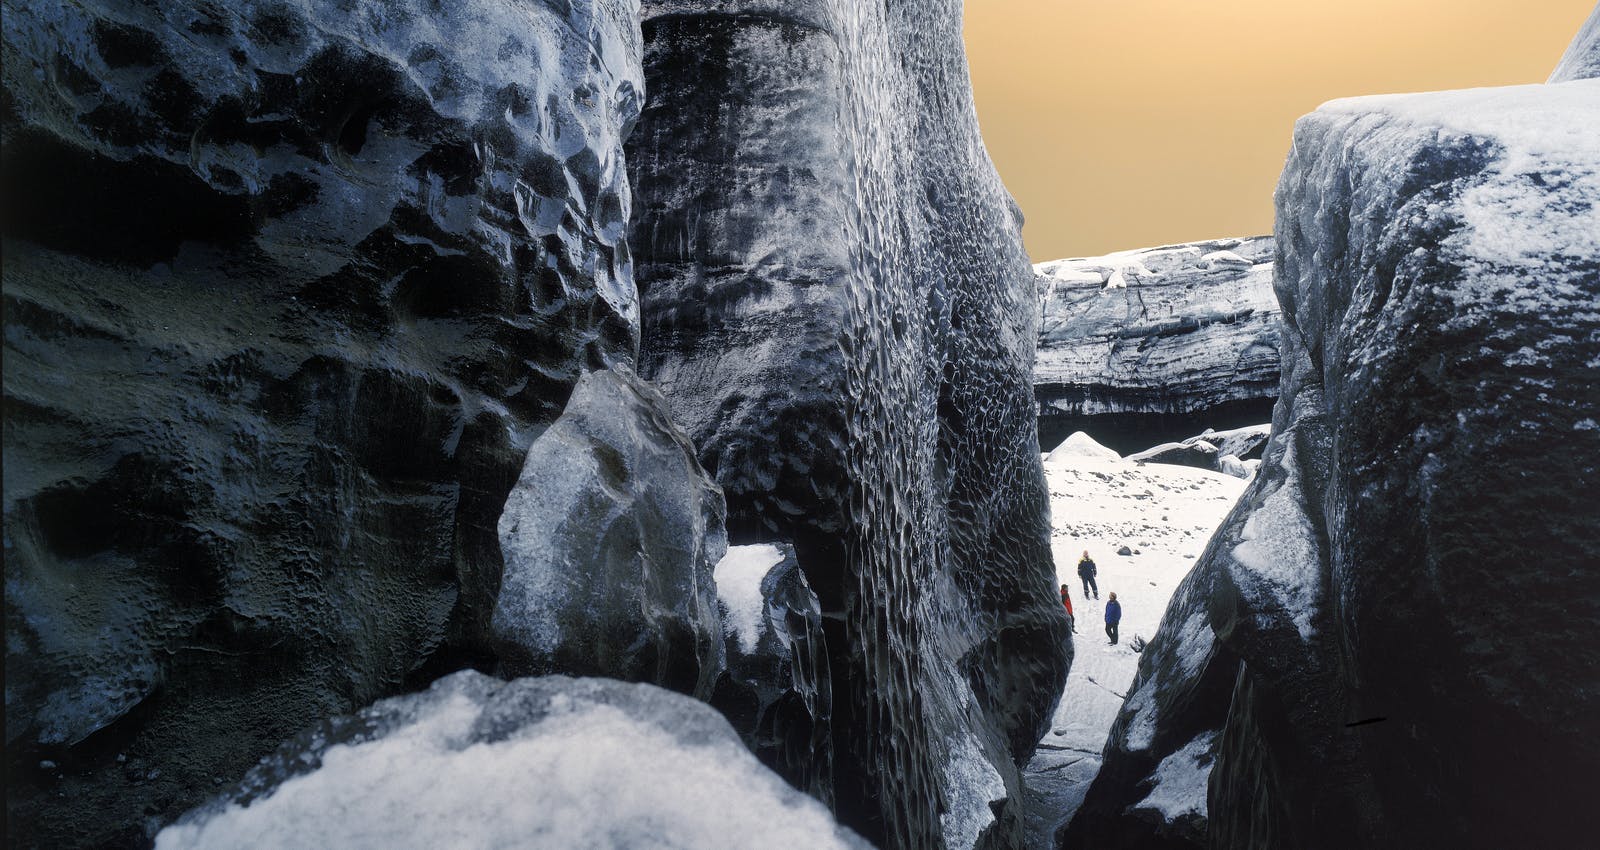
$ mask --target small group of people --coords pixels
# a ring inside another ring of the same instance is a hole
[[[1086,549],[1078,564],[1078,575],[1083,580],[1085,599],[1099,599],[1098,588],[1095,578],[1098,569]],[[1110,592],[1105,608],[1105,630],[1109,640],[1109,645],[1116,645],[1118,641],[1118,626],[1121,616],[1121,607],[1115,592]],[[1068,615],[1072,633],[1076,634],[1075,617],[1070,598],[1068,584],[1062,584],[1060,588],[1061,600]]]

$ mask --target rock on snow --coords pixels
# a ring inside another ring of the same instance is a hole
[[[506,683],[468,670],[439,680],[423,693],[383,700],[354,716],[333,718],[291,740],[253,769],[239,787],[186,815],[156,837],[157,850],[228,847],[281,848],[335,847],[356,850],[457,847],[684,848],[812,847],[865,849],[871,846],[836,823],[823,804],[797,791],[755,760],[722,717],[701,702],[648,685],[563,677],[527,678]]]

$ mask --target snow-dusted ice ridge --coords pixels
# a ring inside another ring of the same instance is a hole
[[[946,787],[951,798],[951,806],[941,817],[941,826],[948,848],[969,848],[975,846],[982,832],[995,822],[990,802],[1005,799],[1008,793],[1002,778],[984,754],[976,737],[968,732],[952,742],[943,769]]]
[[[1595,104],[1600,103],[1600,79],[1556,84],[1470,89],[1413,95],[1368,96],[1330,101],[1307,119],[1306,129],[1352,120],[1374,126],[1367,142],[1375,152],[1393,148],[1397,158],[1412,154],[1413,145],[1407,141],[1423,128],[1488,148],[1488,166],[1452,203],[1462,226],[1451,233],[1442,248],[1465,265],[1460,283],[1442,294],[1454,300],[1466,316],[1511,303],[1531,309],[1557,305],[1577,291],[1572,284],[1523,285],[1528,275],[1561,271],[1575,258],[1600,254],[1600,129],[1595,122]],[[1551,176],[1564,182],[1564,192],[1550,192]]]
[[[1318,602],[1319,561],[1314,541],[1315,533],[1297,499],[1299,487],[1279,486],[1266,495],[1257,510],[1249,515],[1239,533],[1240,540],[1231,551],[1234,562],[1260,579],[1254,587],[1241,587],[1243,591],[1270,594],[1276,606],[1287,612],[1303,640],[1309,641],[1314,633],[1313,620]],[[1292,474],[1296,467],[1293,442],[1287,445],[1281,466]]]

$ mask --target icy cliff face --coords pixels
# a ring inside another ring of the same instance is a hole
[[[439,680],[426,692],[384,700],[352,716],[332,718],[287,742],[252,771],[238,787],[189,814],[158,835],[157,850],[227,847],[278,848],[333,847],[367,850],[455,847],[745,848],[749,847],[866,848],[871,846],[836,823],[823,805],[793,789],[746,751],[725,720],[703,703],[655,687],[603,679],[527,678],[506,683],[467,670]]]
[[[840,332],[846,307],[842,294],[851,261],[843,225],[853,202],[848,195],[847,143],[839,127],[842,63],[827,2],[764,4],[648,0],[644,3],[645,65],[651,96],[628,147],[638,209],[631,241],[645,318],[640,373],[659,386],[730,501],[730,528],[736,539],[789,539],[793,525],[839,527],[845,472],[838,452],[843,430]]]
[[[1592,626],[1600,617],[1592,570],[1600,560],[1600,516],[1571,495],[1590,491],[1600,471],[1600,399],[1593,387],[1600,351],[1600,293],[1600,80],[1336,101],[1300,121],[1278,193],[1278,292],[1289,328],[1274,431],[1255,482],[1200,561],[1193,582],[1212,584],[1207,604],[1180,593],[1166,622],[1183,622],[1204,604],[1211,633],[1162,633],[1136,688],[1117,724],[1127,730],[1149,729],[1145,746],[1113,736],[1102,778],[1065,835],[1067,846],[1096,846],[1129,828],[1120,808],[1143,796],[1157,766],[1204,731],[1219,730],[1208,786],[1208,840],[1212,845],[1273,847],[1570,845],[1584,841],[1597,827],[1584,784],[1600,760],[1592,672],[1600,663]],[[1213,659],[1180,677],[1161,673],[1181,656]]]
[[[1120,453],[1129,453],[1198,433],[1201,429],[1245,426],[1268,420],[1278,381],[1279,309],[1271,290],[1273,250],[1272,236],[1193,243],[1118,253],[1101,257],[1059,260],[1036,265],[1041,324],[1034,378],[1042,444],[1050,445],[1081,429]]]
[[[730,535],[737,544],[790,542],[822,609],[832,686],[833,790],[841,818],[881,844],[920,847],[1018,839],[1017,807],[989,804],[1019,791],[1016,766],[1042,734],[1066,668],[1065,619],[1051,588],[1047,503],[1039,461],[1030,378],[1036,333],[1032,279],[1018,235],[1018,217],[978,139],[960,36],[960,4],[951,0],[874,4],[837,0],[781,4],[751,0],[656,0],[645,3],[645,70],[653,98],[629,147],[639,210],[633,231],[643,303],[642,373],[660,384],[728,498]]]
[[[1600,77],[1600,5],[1597,5],[1569,46],[1548,82],[1553,83]]]
[[[642,99],[636,5],[628,0],[467,0],[445,4],[20,2],[6,4],[4,34],[5,489],[8,791],[12,839],[55,845],[141,842],[146,814],[160,818],[315,719],[362,705],[475,645],[501,572],[494,523],[533,437],[556,417],[580,373],[634,353],[637,309],[625,240],[630,202],[620,146]]]

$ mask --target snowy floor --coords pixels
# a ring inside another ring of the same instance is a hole
[[[1052,847],[1051,834],[1074,814],[1099,768],[1103,745],[1136,670],[1138,657],[1129,646],[1136,636],[1151,638],[1170,597],[1247,484],[1245,480],[1201,469],[1077,456],[1046,462],[1045,468],[1052,498],[1054,555],[1060,582],[1069,584],[1077,623],[1073,666],[1052,726],[1026,770],[1024,781],[1034,795],[1028,808],[1029,846]],[[1098,566],[1099,600],[1086,601],[1075,566],[1086,549]],[[1109,646],[1104,630],[1104,602],[1114,590],[1123,609],[1119,646]],[[1128,557],[1115,554],[1124,544],[1140,553]]]

